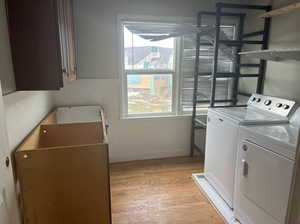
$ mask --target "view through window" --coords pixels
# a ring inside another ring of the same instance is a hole
[[[196,51],[196,33],[187,34],[174,38],[162,39],[158,41],[149,41],[154,36],[163,36],[167,35],[176,29],[177,24],[136,22],[122,22],[123,35],[123,94],[123,116],[127,117],[174,115],[191,114],[193,107],[194,72]],[[203,39],[207,44],[200,47],[200,56],[199,71],[208,75],[199,78],[198,89],[198,100],[210,100],[211,88],[211,82],[210,75],[212,71],[214,48],[208,44],[207,39]],[[231,79],[225,78],[223,79],[218,79],[216,86],[216,98],[224,100],[230,97]],[[218,72],[232,72],[233,64],[226,54],[219,52],[219,57]],[[235,25],[222,25],[222,29],[229,39],[235,39]],[[206,113],[209,104],[204,103],[197,106],[197,112],[202,113]]]
[[[174,69],[175,39],[171,38],[159,41],[152,41],[142,38],[141,35],[149,34],[149,30],[147,33],[143,33],[143,29],[148,26],[151,26],[155,32],[156,24],[139,23],[135,24],[130,24],[130,26],[123,25],[124,39],[124,62],[127,102],[127,115],[152,114],[171,113],[173,109],[173,91]]]

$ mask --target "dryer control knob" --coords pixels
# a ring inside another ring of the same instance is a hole
[[[267,100],[263,103],[267,106],[268,106],[273,102],[271,100]]]
[[[284,105],[281,103],[277,103],[276,106],[278,108],[280,108]]]
[[[286,104],[282,106],[284,107],[283,108],[287,110],[288,108],[289,110],[290,106]]]

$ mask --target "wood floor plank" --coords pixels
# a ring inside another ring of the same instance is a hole
[[[203,171],[203,163],[199,158],[182,157],[176,158],[140,161],[112,164],[111,167],[111,182],[112,204],[112,214],[113,224],[224,224],[224,222],[197,187],[194,183],[191,177],[191,173],[197,173]]]

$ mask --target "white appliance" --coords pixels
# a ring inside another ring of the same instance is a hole
[[[293,110],[296,102],[283,99],[267,96],[257,94],[253,94],[247,103],[248,107],[210,108],[208,111],[208,115],[206,139],[205,165],[203,174],[197,174],[193,175],[196,182],[208,197],[214,204],[219,211],[229,223],[234,219],[232,210],[234,206],[233,200],[234,194],[234,187],[236,164],[236,160],[238,144],[238,139],[240,126],[257,126],[267,124],[278,124],[289,123],[289,116]]]
[[[237,159],[234,204],[235,208],[234,215],[242,224],[259,224],[263,223],[270,224],[300,224],[300,187],[299,142],[299,127],[300,109],[298,109],[291,120],[290,124],[283,124],[254,127],[242,127],[240,131],[239,144]]]
[[[235,166],[239,128],[240,125],[255,125],[281,123],[288,123],[289,121],[288,116],[294,106],[295,102],[277,98],[254,94],[249,100],[246,107],[218,108],[212,108],[208,110],[208,115],[206,139],[206,149],[205,166],[204,170],[206,177],[210,183],[217,191],[231,208],[233,208],[234,177],[235,175]]]

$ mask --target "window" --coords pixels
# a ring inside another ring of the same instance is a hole
[[[191,114],[193,93],[196,44],[196,34],[188,34],[174,38],[160,39],[159,36],[167,35],[175,29],[176,24],[165,23],[128,21],[121,23],[122,43],[121,51],[122,59],[122,117],[143,117]],[[208,45],[201,46],[200,57],[200,72],[207,72],[208,76],[199,78],[199,94],[198,99],[203,100],[210,100],[211,81],[209,75],[212,71],[213,53],[213,47]],[[231,92],[232,81],[227,78],[217,80],[217,84],[216,99],[229,99]],[[226,53],[220,52],[218,70],[220,72],[231,72],[233,63],[227,58]],[[235,25],[227,25],[222,27],[228,38],[235,39]],[[202,104],[196,108],[201,113],[206,113],[209,104]],[[156,41],[151,41],[149,36],[156,37]],[[230,51],[234,49],[227,49]]]
[[[123,88],[123,99],[124,103],[123,114],[126,117],[148,116],[163,115],[169,115],[176,114],[175,101],[176,101],[175,97],[176,93],[174,84],[176,79],[175,63],[176,53],[176,42],[175,38],[170,38],[158,41],[150,41],[143,37],[144,35],[163,34],[164,30],[170,29],[171,24],[157,23],[144,23],[124,22],[122,26],[123,36]]]
[[[181,98],[180,102],[180,114],[191,114],[193,107],[193,99],[194,77],[194,69],[196,54],[196,34],[192,34],[190,35],[186,35],[182,37],[182,54],[180,68],[181,66],[181,87],[180,94]],[[200,49],[200,55],[199,72],[209,74],[206,76],[198,77],[198,100],[205,100],[209,101],[211,96],[211,80],[209,75],[212,71],[212,67],[213,61],[214,50],[213,46],[209,45],[202,45]],[[223,79],[217,79],[216,90],[216,99],[221,100],[230,98],[231,90],[231,78],[225,78]],[[232,72],[233,62],[221,51],[219,52],[218,69],[219,72]],[[226,35],[230,40],[235,38],[235,25],[223,25],[221,29]],[[201,114],[202,113],[206,113],[209,103],[205,104],[199,104],[197,107],[197,112]],[[234,49],[227,48],[229,51]],[[202,40],[200,41],[204,42],[207,40]]]

